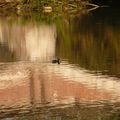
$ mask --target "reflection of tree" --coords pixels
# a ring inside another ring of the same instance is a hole
[[[0,61],[3,62],[9,62],[17,60],[16,59],[15,54],[9,50],[9,48],[3,44],[4,45],[0,44]]]
[[[30,91],[30,101],[33,106],[36,102],[40,102],[42,104],[46,102],[46,96],[45,93],[46,95],[45,91],[46,87],[45,89],[45,82],[44,84],[45,81],[44,76],[37,71],[37,73],[35,73],[35,71],[31,69],[30,70],[30,85],[29,83]],[[41,100],[39,101],[36,100],[36,97],[39,98],[40,97]],[[36,91],[38,86],[39,90],[40,88],[40,94],[39,92],[39,91]],[[39,84],[39,85],[36,84],[40,83]],[[35,94],[38,93],[39,93],[39,94]],[[39,96],[35,96],[38,95],[39,95]]]
[[[31,69],[30,71],[30,87],[29,85],[30,89],[30,101],[32,105],[34,104],[35,100],[35,91],[34,88],[35,90],[34,85],[34,74],[33,76],[34,73]]]
[[[78,64],[83,67],[94,71],[102,71],[103,74],[116,75],[119,77],[120,70],[120,66],[119,61],[120,57],[120,31],[119,26],[114,25],[110,24],[114,22],[113,21],[109,22],[106,21],[108,20],[102,21],[100,21],[88,15],[89,16],[84,16],[84,17],[76,21],[76,19],[73,19],[67,26],[65,22],[62,23],[61,27],[58,32],[57,51],[62,58],[67,59],[68,59],[70,63],[73,63]],[[95,19],[97,21],[94,21],[94,20]],[[97,22],[97,24],[95,23],[96,22]]]
[[[45,85],[44,81],[45,83],[44,75],[41,79],[42,74],[41,76],[39,75],[40,84],[41,88],[41,94],[40,92],[41,96],[41,103],[45,103],[46,102],[45,91]]]

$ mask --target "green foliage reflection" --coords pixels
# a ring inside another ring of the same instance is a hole
[[[102,72],[102,74],[108,74],[112,76],[117,75],[117,77],[119,77],[120,69],[120,44],[120,30],[118,25],[113,25],[110,20],[110,22],[106,21],[104,21],[105,23],[96,24],[93,20],[91,16],[87,15],[82,18],[82,17],[71,19],[67,21],[65,19],[62,24],[63,25],[58,24],[58,43],[57,50],[58,56],[61,56],[61,58],[66,59],[68,59],[69,63],[73,63],[90,70],[94,72]],[[80,20],[75,20],[78,19]]]

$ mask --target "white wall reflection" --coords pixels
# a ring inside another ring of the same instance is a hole
[[[54,57],[55,53],[55,44],[56,34],[56,30],[54,25],[50,26],[44,25],[39,26],[41,27],[31,27],[31,29],[26,29],[25,40],[26,38],[26,48],[27,54],[30,60],[36,60],[37,58],[42,61],[45,60],[50,60],[50,58]]]
[[[11,24],[6,21],[2,21],[1,19],[0,24],[0,43],[8,48],[9,48],[10,51],[15,54],[16,58],[16,60],[28,60],[33,61],[37,60],[42,61],[47,61],[52,59],[55,55],[55,51],[56,33],[56,29],[55,25],[37,24],[31,23],[31,22],[26,25],[22,25],[17,22]],[[4,53],[3,56],[4,58]]]

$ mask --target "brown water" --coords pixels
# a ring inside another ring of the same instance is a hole
[[[92,12],[88,12],[80,14],[69,16],[65,14],[58,16],[55,14],[49,13],[48,15],[42,14],[33,14],[32,16],[10,17],[1,17],[0,20],[0,119],[3,120],[119,120],[120,118],[120,20],[119,9],[107,8],[101,8]],[[52,64],[52,59],[56,58],[59,56],[61,64]]]

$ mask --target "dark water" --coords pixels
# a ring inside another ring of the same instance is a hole
[[[119,120],[120,118],[120,13],[119,15],[120,9],[116,8],[105,7],[90,12],[78,13],[74,15],[63,14],[57,15],[52,13],[40,14],[34,14],[31,16],[9,16],[0,18],[0,119],[3,120]],[[58,57],[61,59],[61,64],[52,64],[51,60]]]

